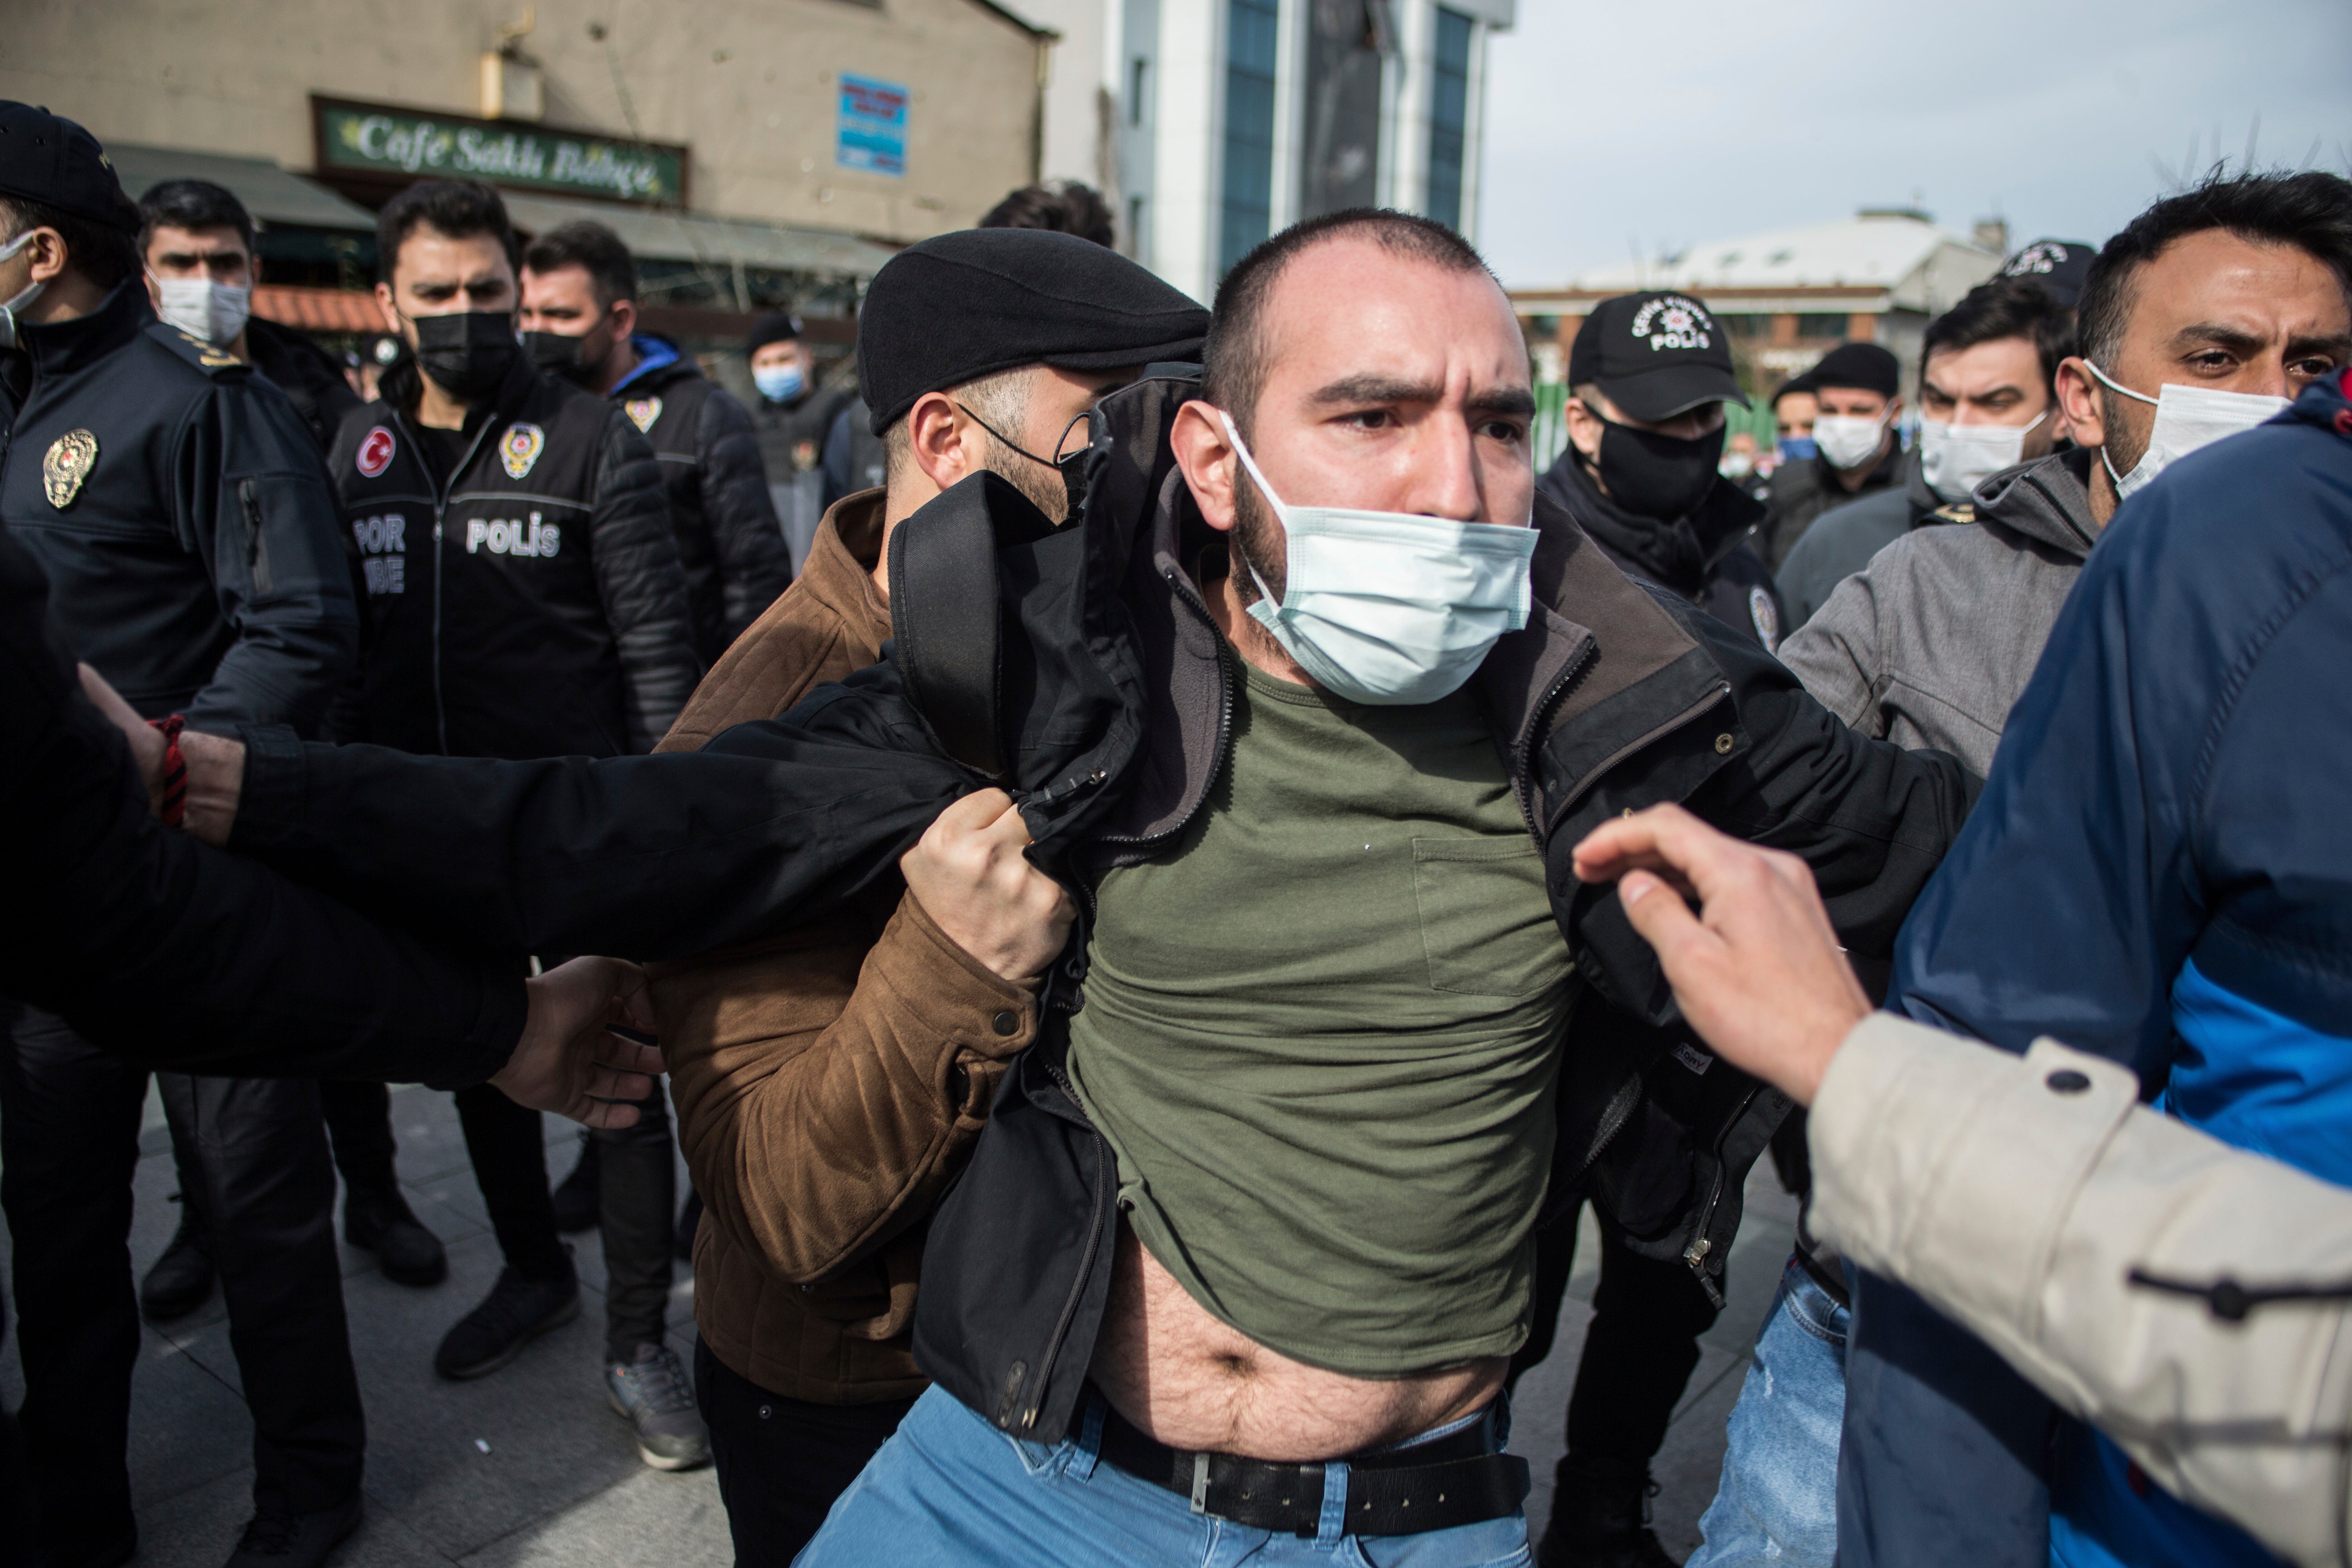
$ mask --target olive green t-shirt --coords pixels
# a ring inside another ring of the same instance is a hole
[[[1548,904],[1539,858],[1486,723],[1467,691],[1425,706],[1360,706],[1267,676],[1227,654],[1238,672],[1229,758],[1198,816],[1160,857],[1101,878],[1084,1005],[1072,1021],[1071,1071],[1083,1103],[1117,1153],[1121,1203],[1144,1246],[1213,1315],[1285,1356],[1359,1377],[1402,1376],[1517,1349],[1529,1329],[1534,1225],[1552,1152],[1557,1051],[1572,995],[1570,956]]]

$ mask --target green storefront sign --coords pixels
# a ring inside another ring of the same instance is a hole
[[[688,151],[684,147],[618,141],[511,123],[492,122],[374,105],[314,100],[319,169],[410,178],[471,178],[512,187],[651,205],[684,204]]]

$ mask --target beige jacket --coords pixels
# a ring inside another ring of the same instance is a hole
[[[2352,1193],[2220,1142],[2137,1104],[2137,1078],[2118,1065],[2042,1039],[2021,1058],[1883,1014],[1859,1025],[1828,1068],[1810,1117],[1814,1228],[1862,1267],[1901,1281],[1985,1342],[2062,1406],[2109,1434],[2167,1489],[2248,1530],[2272,1549],[2302,1564],[2352,1564],[2347,1510],[2352,1510],[2352,1302],[2295,1301],[2258,1306],[2242,1323],[2217,1320],[2202,1300],[2128,1284],[2131,1270],[2199,1283],[2230,1277],[2245,1285],[2352,1281]]]

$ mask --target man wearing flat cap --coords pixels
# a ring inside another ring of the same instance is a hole
[[[954,806],[904,865],[908,889],[771,942],[656,969],[655,987],[687,1159],[707,1207],[695,1244],[698,1394],[709,1431],[740,1563],[783,1568],[926,1385],[909,1350],[916,1283],[931,1206],[967,1157],[1004,1064],[1035,1037],[1035,983],[1070,920],[1060,887],[1019,857],[1026,829],[990,793]],[[1207,312],[1130,260],[1072,235],[1000,228],[947,234],[902,251],[872,281],[861,319],[858,353],[866,414],[886,453],[886,484],[845,496],[824,513],[797,582],[709,673],[661,750],[694,750],[735,723],[778,715],[815,687],[875,663],[892,632],[885,541],[899,521],[954,483],[983,468],[1003,476],[1058,521],[1069,510],[1060,456],[1084,449],[1090,405],[1153,361],[1198,359]]]
[[[358,626],[330,484],[310,427],[282,390],[215,344],[155,319],[135,241],[142,223],[97,142],[79,125],[23,103],[0,102],[0,518],[47,578],[51,623],[67,646],[168,735],[264,723],[314,733],[357,658]],[[0,1002],[0,1142],[26,1388],[22,1421],[39,1518],[35,1556],[45,1563],[121,1562],[137,1543],[124,1455],[140,1330],[125,1252],[147,1073],[100,1050],[53,1014]],[[356,1524],[365,1433],[347,1336],[332,1215],[334,1182],[315,1082],[163,1075],[161,1090],[194,1144],[187,1206],[202,1215],[254,1424],[254,1521],[232,1563],[275,1545],[283,1568],[316,1562]]]
[[[803,569],[827,500],[822,462],[828,436],[837,420],[856,403],[855,393],[846,387],[816,385],[814,357],[804,338],[803,322],[791,312],[778,311],[761,318],[747,339],[745,351],[758,395],[751,413],[774,508],[789,547],[795,574]]]
[[[1903,483],[1902,449],[1895,431],[1902,409],[1899,363],[1893,353],[1874,343],[1848,342],[1832,349],[1803,376],[1819,405],[1812,431],[1817,453],[1811,458],[1784,462],[1773,473],[1769,495],[1769,515],[1761,529],[1767,564],[1777,571],[1813,521],[1828,510]]]

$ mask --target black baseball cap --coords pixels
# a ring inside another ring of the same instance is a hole
[[[2017,251],[2005,261],[1999,275],[2005,278],[2026,278],[2041,283],[2063,309],[2074,309],[2096,248],[2083,240],[2037,239]]]
[[[0,194],[43,205],[68,214],[137,233],[140,216],[124,194],[118,177],[96,139],[79,124],[37,107],[11,100],[0,100]]]
[[[1805,374],[1806,390],[1837,387],[1866,390],[1892,399],[1899,393],[1900,363],[1891,352],[1876,343],[1849,342],[1833,348]]]
[[[1628,416],[1643,421],[1664,420],[1710,402],[1748,403],[1736,378],[1726,334],[1702,303],[1683,293],[1653,291],[1612,298],[1599,302],[1582,322],[1570,353],[1569,384],[1596,384],[1607,398]]]

